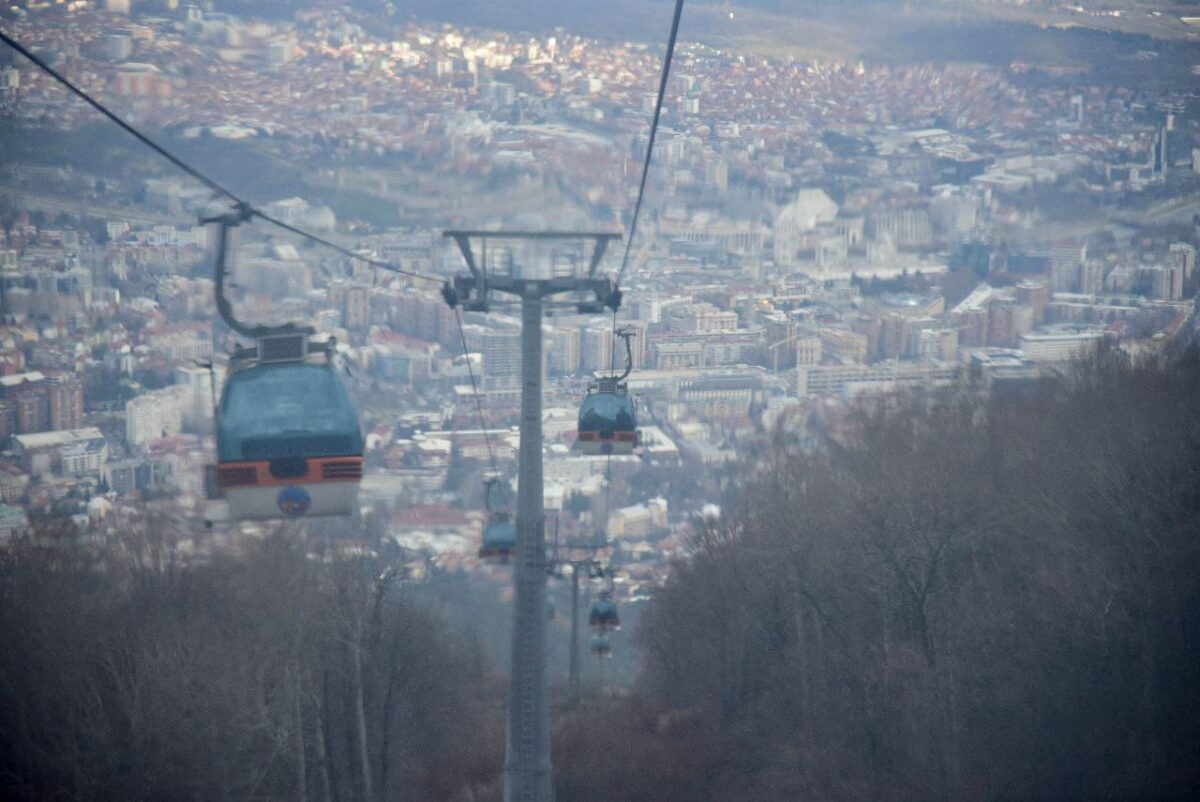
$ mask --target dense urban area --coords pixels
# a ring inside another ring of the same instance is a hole
[[[612,636],[613,660],[585,654],[586,699],[555,726],[554,763],[559,799],[827,799],[1188,798],[1200,787],[1200,633],[1195,516],[1200,509],[1200,359],[1194,349],[1200,281],[1200,8],[1179,2],[957,2],[1036,35],[1105,37],[1103,47],[1017,47],[1011,59],[803,55],[720,28],[797,11],[772,2],[695,4],[703,32],[680,28],[641,216],[616,316],[559,311],[544,320],[544,497],[554,562],[548,642],[554,686],[566,669],[571,560],[598,558],[626,625]],[[440,284],[467,269],[446,228],[627,231],[655,104],[670,3],[649,3],[659,26],[627,41],[563,25],[524,32],[420,17],[391,2],[13,1],[0,10],[0,28],[122,117],[276,218],[355,252],[357,259],[253,219],[237,227],[231,266],[238,312],[249,320],[308,324],[334,341],[366,442],[359,515],[341,521],[214,523],[204,477],[214,458],[214,413],[234,339],[215,307],[213,217],[229,205],[131,139],[14,50],[0,46],[0,617],[9,657],[0,659],[1,799],[498,799],[512,572],[478,556],[489,508],[515,498],[521,351],[518,310],[452,310]],[[617,329],[630,330],[641,446],[634,456],[581,456],[575,442],[579,406],[589,382],[625,360]],[[624,243],[611,245],[599,273],[619,269]],[[501,501],[484,497],[492,468],[499,467]],[[373,260],[438,280],[378,269]]]

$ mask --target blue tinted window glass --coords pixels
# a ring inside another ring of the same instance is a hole
[[[329,367],[297,363],[262,365],[232,374],[222,396],[218,426],[218,451],[220,460],[263,459],[286,456],[332,456],[362,452],[362,441],[355,410],[347,392],[334,372]]]
[[[515,544],[516,540],[516,530],[514,525],[510,523],[491,523],[486,528],[484,536],[484,543],[490,546],[501,546]]]
[[[589,396],[585,399],[580,411],[578,429],[584,431],[598,431],[605,432],[634,430],[636,425],[633,401],[626,396],[620,396],[610,393],[598,393]]]

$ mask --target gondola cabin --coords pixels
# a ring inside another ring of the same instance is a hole
[[[363,441],[354,404],[334,369],[328,346],[310,343],[304,332],[259,337],[256,348],[235,354],[216,413],[217,460],[217,480],[232,520],[284,519],[351,514],[356,511],[359,485],[363,475]]]
[[[616,605],[606,593],[594,602],[589,612],[589,625],[603,632],[613,631],[620,629],[620,621]]]
[[[577,444],[580,452],[586,455],[631,454],[639,443],[636,409],[633,399],[628,395],[627,387],[613,378],[603,378],[590,388],[580,408],[577,430]]]
[[[479,558],[503,563],[507,563],[516,552],[517,533],[515,524],[512,522],[510,513],[506,511],[494,511],[489,514],[488,522],[485,527],[479,554]]]
[[[590,646],[591,653],[596,656],[606,658],[611,657],[612,653],[611,644],[607,636],[603,635],[596,635],[591,639]]]

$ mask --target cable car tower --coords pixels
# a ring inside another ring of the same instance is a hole
[[[453,231],[443,232],[456,243],[470,272],[443,286],[443,297],[452,308],[460,305],[466,311],[488,312],[496,293],[515,297],[521,304],[521,397],[514,610],[511,681],[506,738],[504,802],[551,802],[553,795],[550,755],[546,660],[546,601],[547,563],[544,516],[542,410],[543,388],[542,314],[556,307],[572,308],[582,314],[597,314],[620,306],[620,294],[610,279],[595,276],[608,245],[621,234],[608,232]],[[561,248],[549,258],[538,258],[537,249],[576,242],[575,250]],[[500,248],[493,248],[489,265],[489,241],[501,240]],[[571,301],[548,300],[561,295],[575,295]]]

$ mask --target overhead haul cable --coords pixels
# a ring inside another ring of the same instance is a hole
[[[500,473],[488,430],[485,423],[482,403],[470,358],[468,346],[459,309],[454,309],[456,322],[470,379],[471,388],[481,429],[483,433],[489,460],[493,472],[498,478]]]
[[[632,246],[634,240],[652,158],[653,151],[668,83],[670,69],[680,23],[684,0],[676,0],[673,18],[666,49],[657,97],[649,134],[649,138],[640,179],[639,188],[620,269],[613,286],[619,286],[627,268]]]

